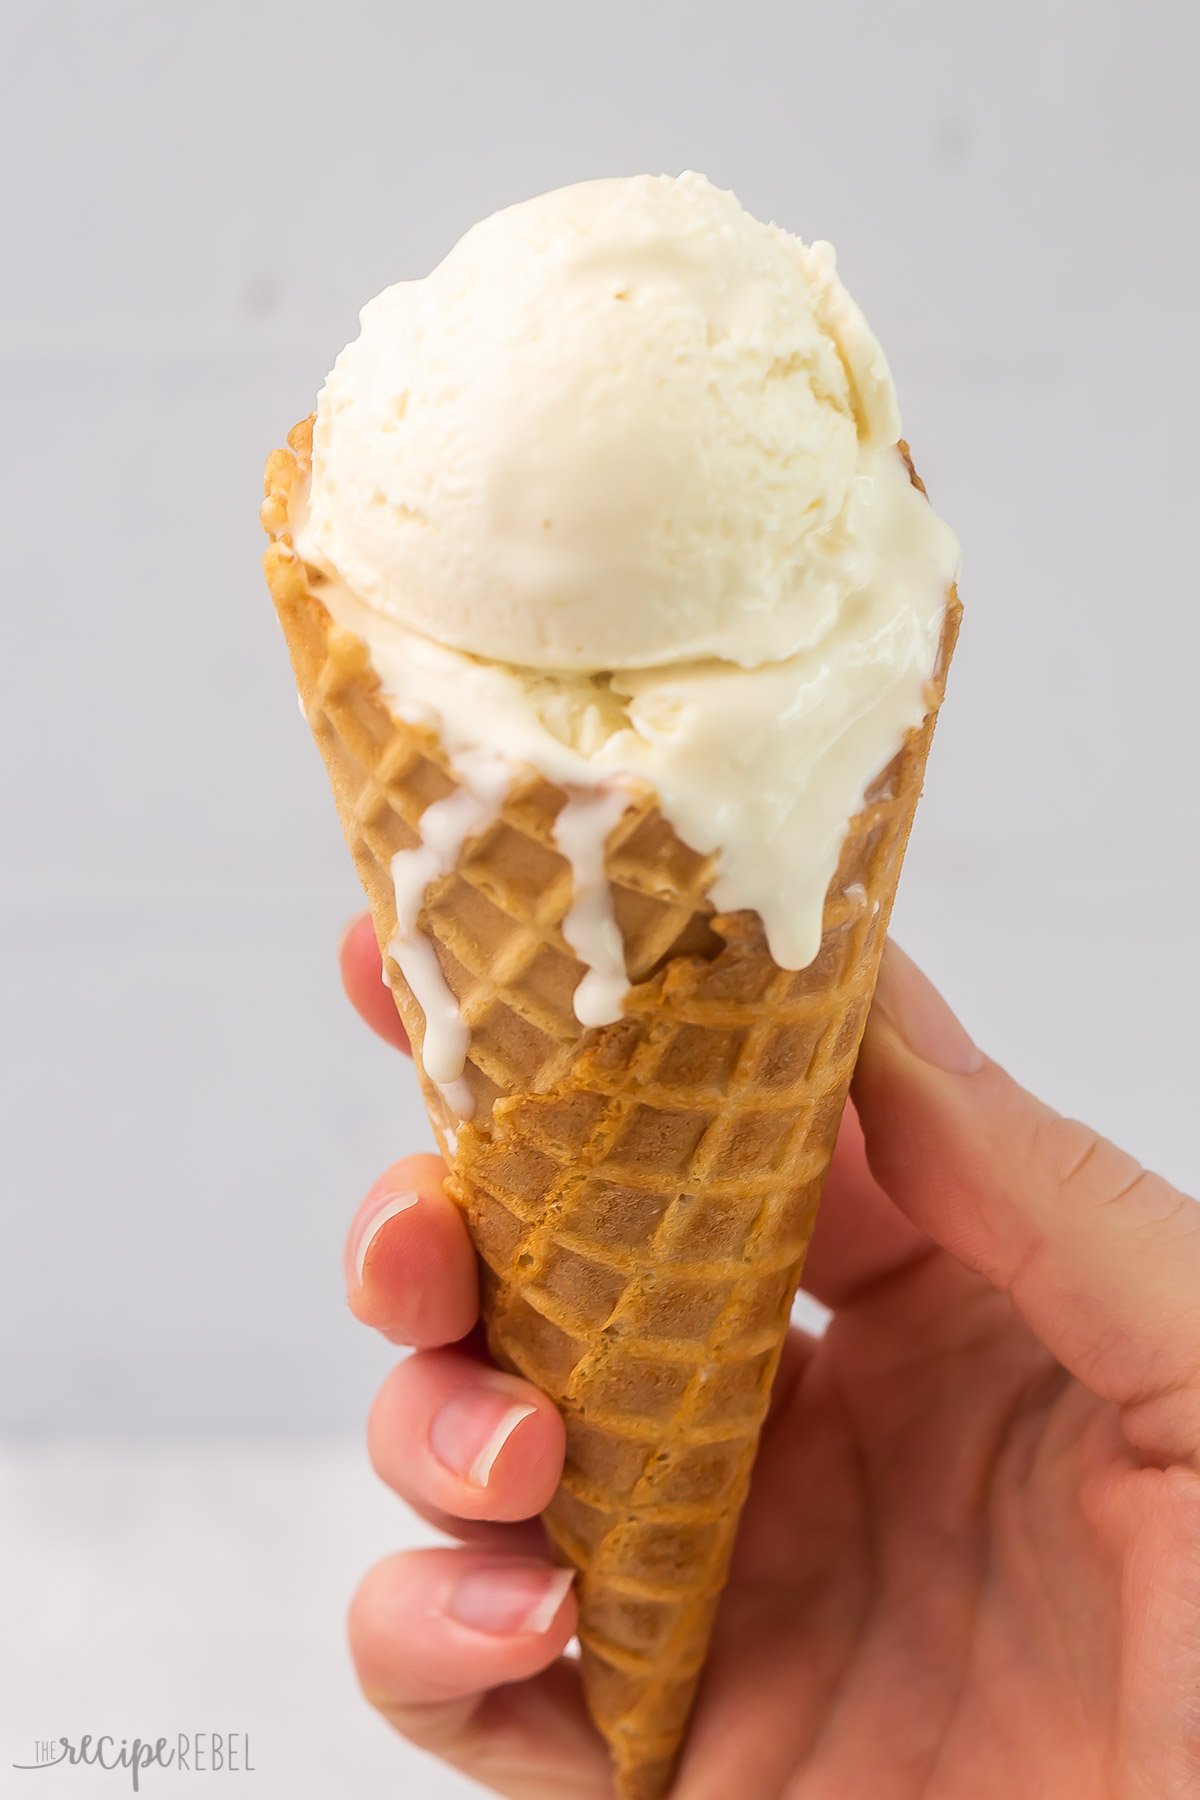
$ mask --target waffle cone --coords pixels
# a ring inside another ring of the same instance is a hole
[[[307,717],[328,769],[349,847],[368,898],[398,1011],[413,1045],[428,1109],[481,1262],[484,1319],[492,1354],[555,1400],[567,1424],[566,1470],[544,1521],[560,1556],[578,1570],[582,1672],[589,1707],[612,1752],[621,1800],[657,1800],[669,1784],[711,1631],[781,1347],[862,1034],[959,617],[952,592],[926,718],[875,784],[851,827],[826,903],[820,952],[809,968],[791,973],[774,965],[756,914],[716,915],[707,900],[713,864],[679,841],[649,793],[629,810],[608,839],[606,863],[632,985],[619,1023],[587,1031],[571,1008],[584,969],[561,935],[572,879],[552,833],[566,794],[533,773],[516,785],[495,822],[465,847],[455,871],[431,885],[420,920],[470,1031],[471,1121],[459,1129],[421,1063],[424,1016],[385,950],[397,927],[390,858],[416,845],[422,811],[459,785],[436,735],[389,712],[361,640],[334,623],[289,539],[289,501],[307,476],[312,426],[304,424],[268,462],[263,520],[272,538],[265,565]]]

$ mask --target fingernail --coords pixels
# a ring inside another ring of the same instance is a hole
[[[891,941],[885,949],[875,994],[875,1004],[918,1057],[950,1073],[971,1074],[979,1071],[987,1061],[938,991],[912,960]]]
[[[372,1245],[382,1229],[393,1218],[417,1205],[420,1197],[416,1192],[396,1195],[386,1195],[381,1198],[378,1208],[367,1215],[359,1229],[359,1235],[354,1250],[353,1259],[358,1285],[362,1285],[366,1259]]]
[[[532,1416],[538,1410],[533,1405],[514,1403],[510,1393],[472,1386],[460,1391],[447,1400],[433,1418],[430,1428],[430,1443],[436,1457],[448,1470],[481,1488],[485,1487],[499,1453],[522,1421]]]
[[[574,1570],[548,1568],[544,1565],[508,1562],[474,1570],[461,1579],[451,1594],[445,1609],[452,1619],[477,1631],[498,1637],[544,1633],[553,1622],[574,1579]]]

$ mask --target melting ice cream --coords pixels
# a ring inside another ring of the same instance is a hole
[[[397,284],[370,302],[319,396],[309,491],[293,522],[295,541],[334,617],[365,640],[385,696],[400,715],[433,723],[451,756],[461,791],[427,808],[418,847],[395,858],[398,930],[390,951],[426,1014],[425,1068],[461,1114],[467,1032],[418,921],[426,888],[495,817],[517,772],[531,767],[567,791],[556,834],[576,884],[563,935],[586,968],[574,1004],[585,1026],[618,1018],[628,982],[604,870],[604,845],[635,789],[651,789],[682,841],[716,858],[713,905],[758,911],[778,964],[802,968],[818,951],[824,900],[849,825],[873,780],[924,717],[958,545],[908,476],[892,379],[879,346],[837,276],[832,252],[752,219],[732,196],[691,175],[583,183],[509,209],[473,228],[425,280]]]

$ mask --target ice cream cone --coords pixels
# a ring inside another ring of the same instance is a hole
[[[706,1651],[782,1343],[864,1025],[959,618],[952,591],[923,727],[911,733],[852,823],[826,905],[820,955],[798,973],[776,967],[755,914],[715,915],[707,899],[712,864],[682,844],[646,793],[609,836],[606,863],[632,985],[619,1023],[589,1031],[576,1020],[571,999],[584,970],[562,935],[572,876],[553,839],[564,793],[532,773],[427,895],[419,922],[468,1027],[469,1122],[458,1123],[422,1062],[425,1017],[387,950],[397,925],[390,859],[415,845],[424,808],[456,789],[456,775],[434,732],[395,717],[384,701],[364,643],[331,619],[289,537],[289,502],[307,474],[312,424],[302,424],[268,464],[263,520],[272,538],[265,565],[307,717],[329,772],[347,840],[367,895],[397,1008],[412,1041],[428,1110],[482,1264],[484,1318],[492,1354],[555,1400],[567,1424],[567,1467],[544,1521],[561,1557],[579,1570],[580,1637],[587,1702],[612,1751],[622,1800],[653,1800],[667,1789]]]

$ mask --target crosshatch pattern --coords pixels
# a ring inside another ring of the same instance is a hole
[[[423,1091],[481,1260],[485,1321],[493,1354],[556,1400],[567,1424],[567,1467],[545,1521],[559,1553],[579,1570],[580,1636],[587,1701],[614,1754],[623,1800],[656,1800],[669,1783],[712,1625],[794,1295],[861,1037],[960,612],[952,594],[927,720],[877,782],[850,831],[826,904],[821,952],[803,972],[778,970],[754,914],[715,915],[706,898],[712,863],[681,844],[648,795],[628,811],[609,839],[606,860],[633,986],[618,1024],[585,1031],[571,1009],[582,967],[560,933],[571,899],[571,874],[552,837],[565,793],[532,774],[429,894],[420,920],[471,1031],[467,1078],[477,1111],[456,1136],[440,1092],[422,1076]],[[301,425],[268,464],[264,523],[272,537],[266,567],[310,725],[324,758],[382,946],[396,929],[390,858],[416,844],[422,811],[457,785],[434,734],[388,712],[362,642],[333,623],[287,536],[288,497],[307,472],[312,425]],[[420,1067],[423,1016],[390,959],[387,973]]]

